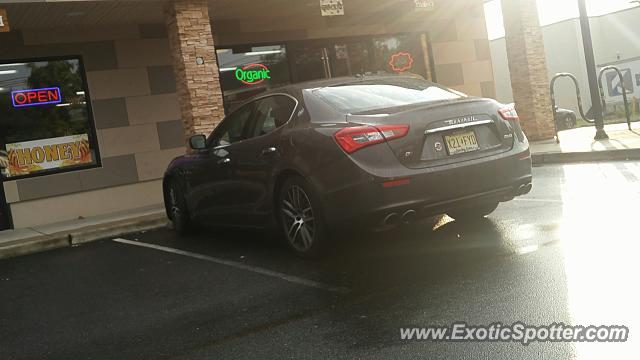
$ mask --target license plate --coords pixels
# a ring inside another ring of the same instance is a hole
[[[450,155],[452,155],[474,151],[479,149],[475,133],[472,131],[467,131],[469,132],[458,133],[444,136],[448,151]]]

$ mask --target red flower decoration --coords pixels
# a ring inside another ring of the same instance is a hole
[[[411,54],[407,52],[400,52],[392,55],[388,64],[390,65],[393,71],[398,72],[403,72],[409,70],[412,66],[413,62],[413,58]]]

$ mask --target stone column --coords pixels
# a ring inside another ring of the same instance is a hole
[[[223,103],[217,63],[207,0],[171,0],[167,6],[166,11],[166,22],[172,57],[180,106],[185,139],[194,134],[209,134],[221,120],[224,115]]]
[[[549,88],[549,82],[542,31],[539,25],[536,0],[501,0],[504,21],[507,55],[515,105],[523,128],[530,140],[537,140],[552,139],[555,135]]]

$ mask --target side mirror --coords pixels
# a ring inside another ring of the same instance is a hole
[[[199,135],[194,135],[189,138],[189,144],[192,149],[197,150],[205,149],[206,147],[206,137],[201,134],[197,134]]]

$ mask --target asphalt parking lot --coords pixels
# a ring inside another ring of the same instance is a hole
[[[638,278],[640,267],[638,263],[637,209],[640,202],[640,162],[624,162],[539,167],[534,169],[534,190],[527,196],[502,205],[484,221],[464,225],[444,216],[434,228],[425,222],[383,233],[356,231],[336,238],[336,248],[328,257],[318,260],[298,259],[265,232],[207,228],[183,240],[167,229],[131,234],[118,239],[106,239],[76,247],[0,261],[0,359],[153,359],[342,358],[466,358],[530,359],[549,358],[575,359],[632,358],[640,352],[634,336],[640,324]],[[623,343],[534,343],[526,346],[516,343],[402,341],[399,336],[399,327],[450,324],[457,321],[479,324],[524,322],[539,325],[560,322],[585,325],[626,325],[630,330],[630,339]]]

